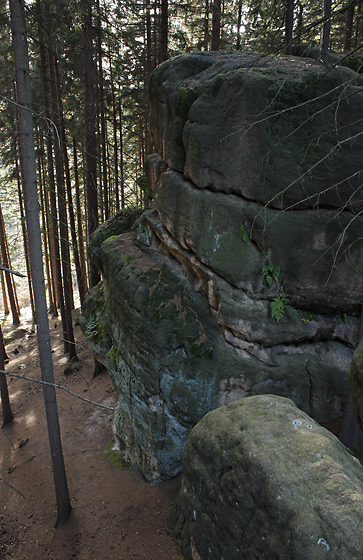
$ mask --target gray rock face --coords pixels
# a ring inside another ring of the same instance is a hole
[[[358,312],[363,296],[363,259],[360,172],[363,167],[359,122],[363,115],[360,76],[345,68],[326,73],[316,62],[289,57],[269,58],[253,54],[196,53],[169,60],[155,70],[151,84],[151,129],[158,153],[148,160],[147,174],[155,203],[130,228],[131,215],[122,215],[101,227],[90,242],[90,254],[103,275],[103,287],[91,292],[84,304],[84,329],[97,353],[103,355],[118,393],[120,404],[114,426],[123,452],[148,479],[168,478],[180,471],[182,450],[192,427],[209,411],[241,397],[269,393],[291,398],[297,406],[322,424],[341,417],[347,393],[349,366],[358,337]]]
[[[270,395],[262,395],[241,400],[207,414],[193,430],[186,445],[183,458],[183,478],[181,490],[169,522],[175,536],[181,539],[183,556],[187,559],[200,560],[287,560],[360,559],[362,554],[363,528],[361,523],[363,512],[363,469],[358,460],[352,457],[338,440],[297,408],[290,400]]]
[[[354,411],[361,431],[363,427],[363,341],[361,341],[354,353],[350,369],[350,376],[349,380],[351,393],[352,396]]]
[[[183,187],[183,199],[203,196],[204,206],[193,200],[185,201],[189,208],[204,210],[204,223],[216,237],[228,236],[223,219],[211,221],[212,206],[208,216],[208,204],[229,199],[225,206],[235,204],[229,230],[234,226],[236,235],[242,224],[258,249],[283,271],[289,292],[300,305],[312,306],[323,312],[354,310],[363,298],[362,254],[363,246],[360,234],[363,219],[356,214],[362,210],[361,183],[362,164],[360,120],[363,116],[362,76],[342,66],[328,73],[313,61],[291,57],[274,57],[242,53],[228,54],[199,53],[178,57],[159,66],[154,72],[151,85],[151,120],[155,143],[160,154],[172,170],[181,173],[180,180],[174,175],[164,181],[160,197],[166,204],[165,191],[169,188],[176,205],[180,207],[174,194]],[[200,189],[238,195],[238,199],[227,197],[213,197],[211,193],[187,193],[182,185],[183,177]],[[335,309],[339,299],[341,308]]]

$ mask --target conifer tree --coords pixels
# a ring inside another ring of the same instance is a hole
[[[54,479],[57,505],[56,527],[60,526],[68,520],[71,512],[71,508],[61,442],[57,407],[54,384],[53,365],[52,360],[43,268],[41,236],[39,218],[39,207],[37,189],[36,167],[29,69],[29,63],[24,8],[24,0],[9,0],[13,34],[16,74],[16,79],[19,108],[19,129],[21,149],[21,162],[23,173],[23,185],[26,217],[28,234],[30,243],[29,247],[33,287],[37,319],[37,331],[40,365],[43,382],[43,390]]]

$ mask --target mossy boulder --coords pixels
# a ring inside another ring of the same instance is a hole
[[[100,258],[100,249],[103,241],[113,236],[116,236],[129,230],[142,213],[142,209],[135,207],[136,208],[131,207],[129,208],[121,209],[111,218],[100,225],[90,237],[88,249],[90,258],[95,266],[102,272],[102,261]]]
[[[169,526],[175,537],[180,538],[184,559],[219,560],[261,559],[268,560],[324,560],[357,560],[361,558],[363,534],[362,520],[363,512],[363,467],[336,438],[299,410],[290,400],[270,395],[262,395],[241,400],[207,414],[193,430],[185,447],[183,458],[183,478],[180,493],[169,521]]]

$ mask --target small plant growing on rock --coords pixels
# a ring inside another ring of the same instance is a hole
[[[279,266],[271,263],[266,263],[262,268],[262,273],[264,277],[264,284],[269,287],[275,282],[278,283],[280,274],[281,271]]]
[[[249,243],[251,242],[251,239],[250,234],[242,224],[238,230],[238,232],[240,236],[244,242]]]
[[[297,312],[295,308],[289,305],[288,300],[289,302],[289,296],[281,289],[278,295],[270,304],[271,315],[278,323],[285,314],[292,318],[296,319],[298,316]]]

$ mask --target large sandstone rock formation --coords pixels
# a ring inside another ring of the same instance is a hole
[[[151,83],[151,131],[158,154],[148,160],[147,173],[155,201],[128,232],[130,217],[121,215],[100,229],[91,242],[91,257],[102,273],[103,284],[90,293],[84,305],[84,329],[100,359],[105,360],[117,390],[120,403],[114,426],[123,452],[149,479],[168,478],[180,471],[182,450],[192,427],[210,410],[245,396],[269,392],[288,397],[320,423],[340,418],[347,394],[349,366],[358,335],[358,310],[363,299],[361,189],[363,95],[358,74],[344,67],[327,71],[312,61],[290,57],[266,57],[250,54],[197,53],[178,57],[162,64],[154,72]]]
[[[363,528],[361,520],[363,515],[363,467],[334,436],[298,409],[290,400],[270,395],[247,398],[230,404],[206,415],[193,430],[185,448],[183,459],[183,478],[181,490],[169,522],[174,535],[181,539],[183,557],[189,560],[276,560],[324,560],[359,560],[362,556]]]

